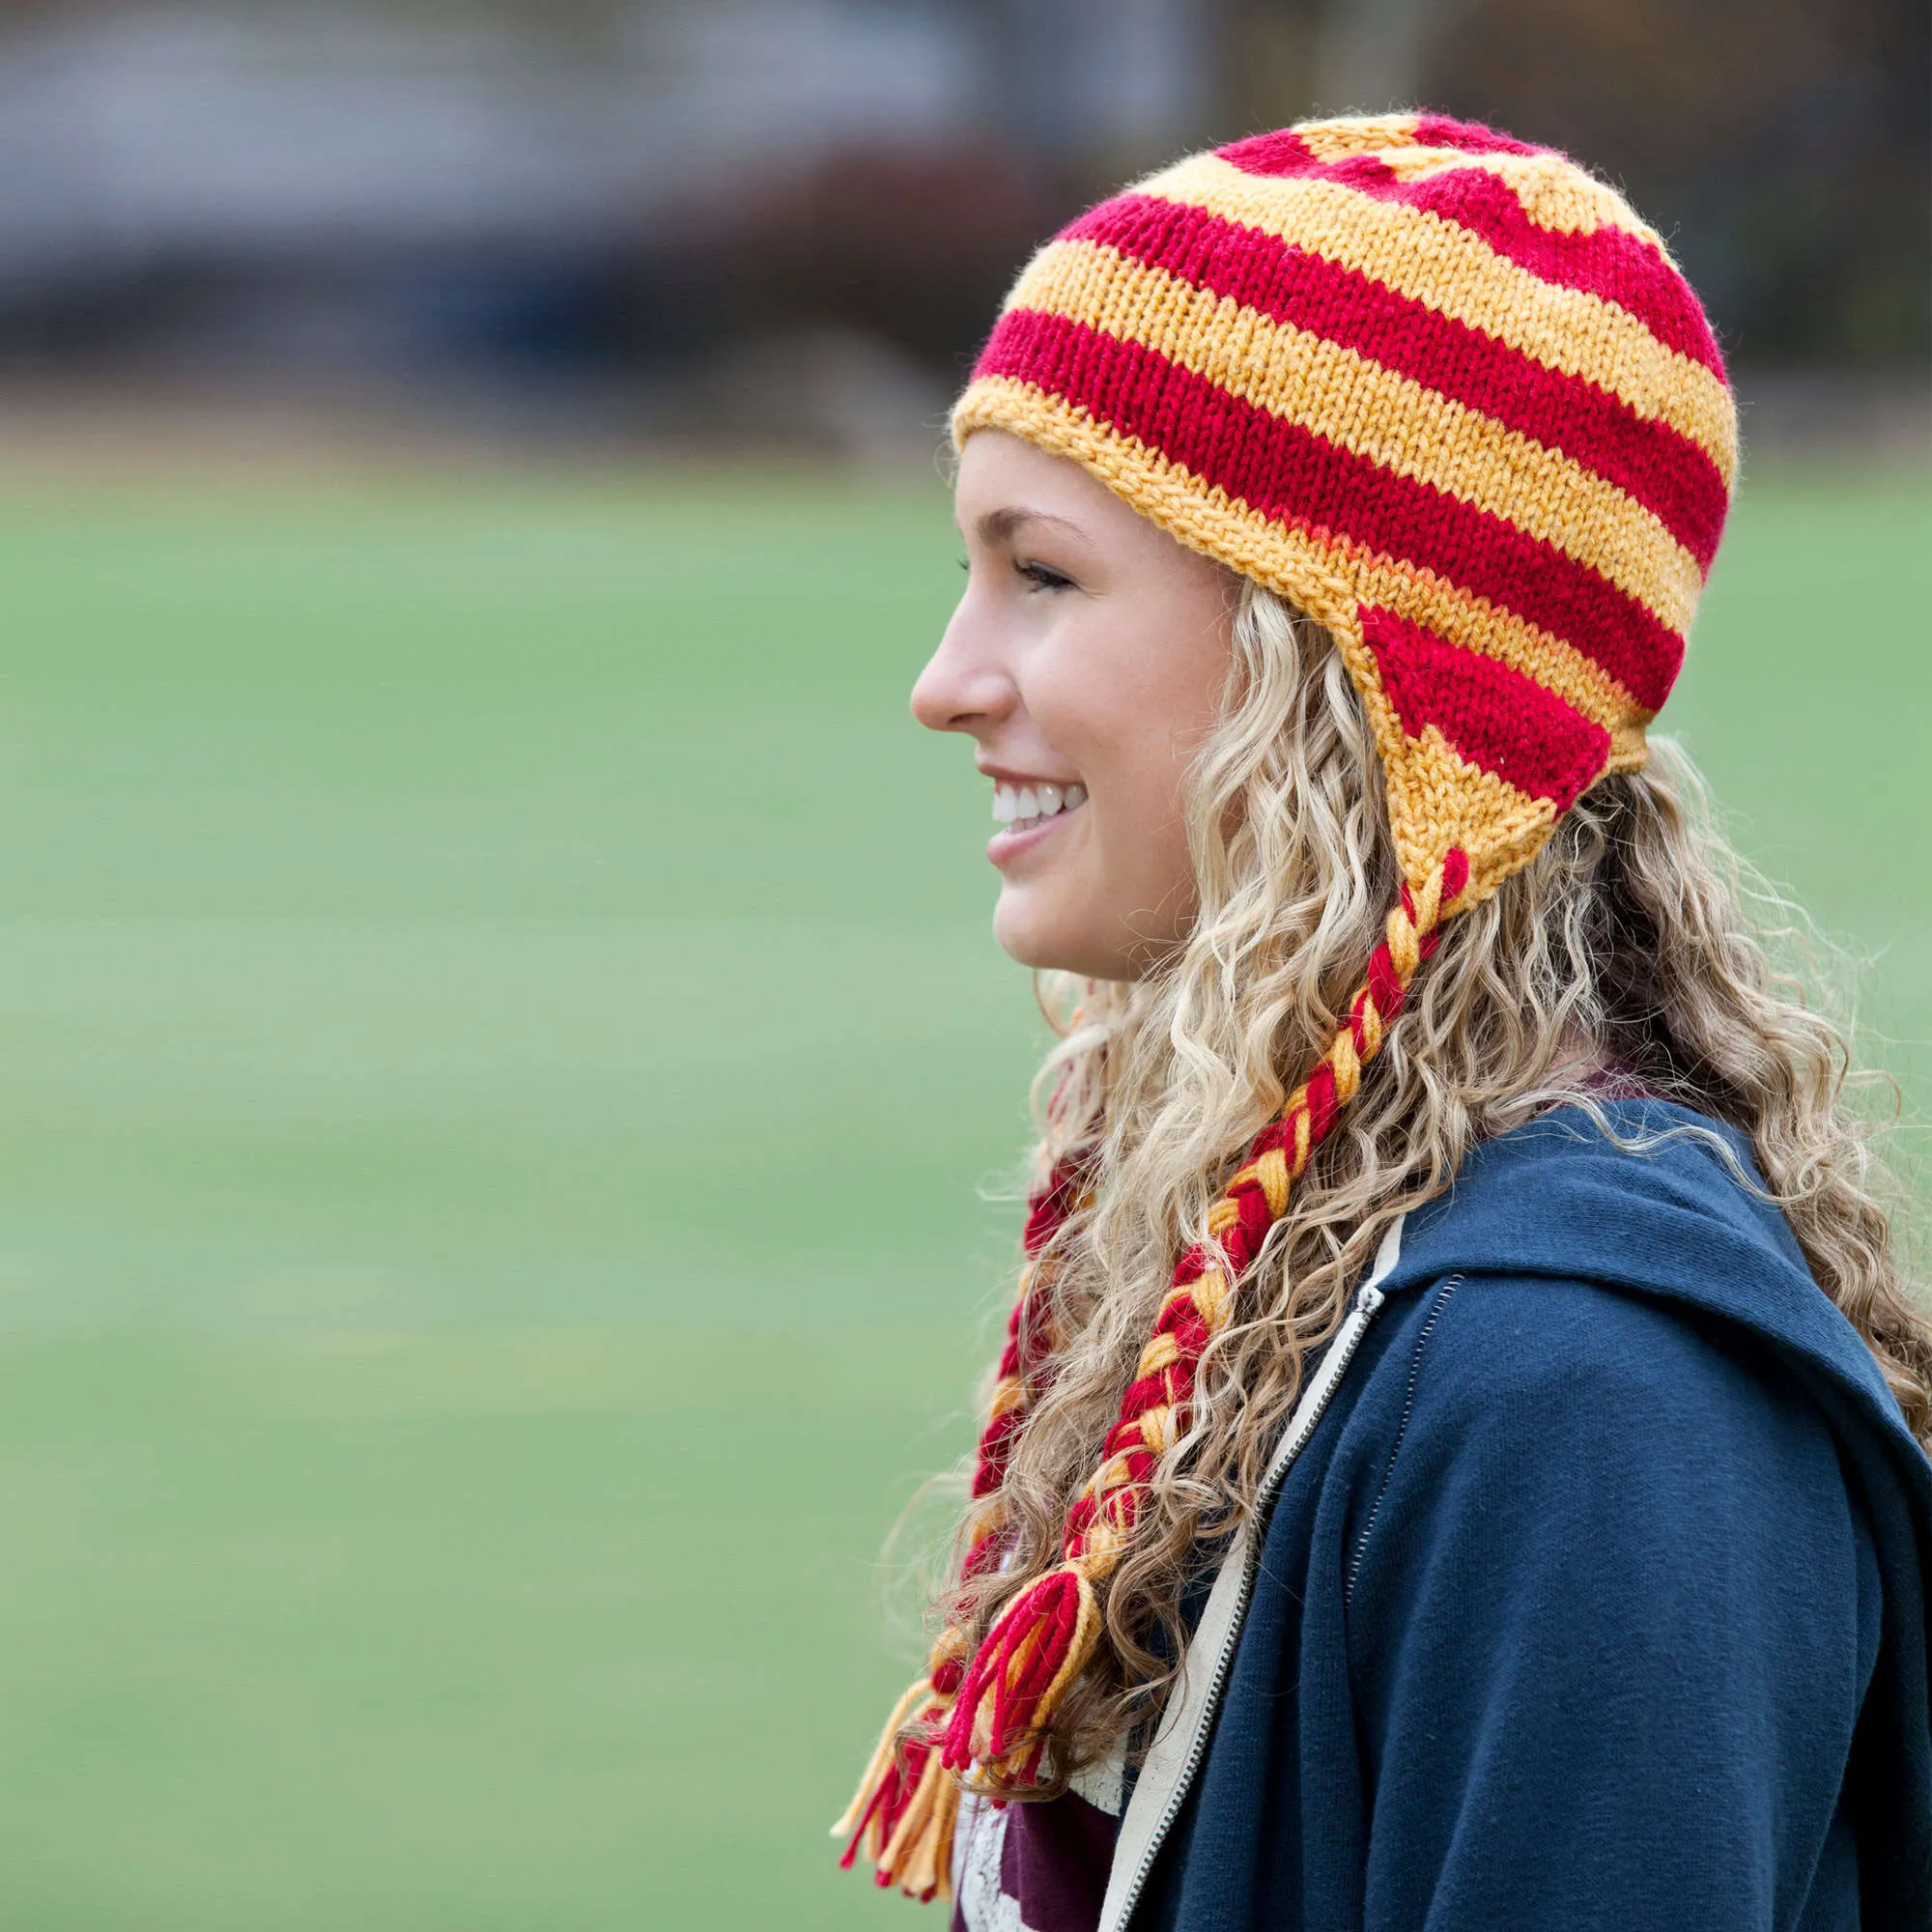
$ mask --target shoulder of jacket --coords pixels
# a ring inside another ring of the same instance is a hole
[[[1826,1431],[1827,1417],[1797,1376],[1750,1332],[1673,1300],[1577,1277],[1468,1269],[1404,1291],[1416,1302],[1386,1362],[1389,1378],[1404,1382],[1403,1433],[1438,1436],[1445,1446],[1494,1441],[1529,1452],[1545,1437],[1568,1456],[1608,1438],[1608,1423],[1644,1431],[1648,1439],[1747,1441],[1768,1432]]]

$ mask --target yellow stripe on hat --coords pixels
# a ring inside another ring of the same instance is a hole
[[[1496,774],[1465,759],[1432,723],[1417,739],[1406,740],[1401,771],[1391,773],[1391,794],[1401,796],[1403,808],[1394,812],[1398,849],[1406,872],[1426,867],[1440,851],[1457,842],[1472,820],[1484,826],[1480,856],[1472,854],[1468,893],[1483,897],[1537,852],[1548,838],[1557,816],[1553,801],[1526,794]]]
[[[1548,283],[1499,254],[1478,235],[1432,213],[1372,198],[1332,181],[1251,176],[1210,153],[1188,158],[1141,185],[1140,192],[1210,213],[1310,251],[1474,327],[1553,370],[1595,383],[1644,417],[1666,422],[1706,451],[1728,486],[1736,469],[1734,404],[1720,376],[1661,343],[1632,313],[1595,294]]]

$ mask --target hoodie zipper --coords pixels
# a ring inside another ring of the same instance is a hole
[[[1359,1535],[1347,1573],[1343,1593],[1344,1610],[1348,1610],[1377,1520],[1414,1408],[1423,1350],[1446,1303],[1465,1278],[1459,1274],[1449,1277],[1435,1296],[1418,1336],[1403,1409],[1383,1478]]]
[[[1241,1574],[1231,1619],[1214,1662],[1188,1751],[1116,1914],[1103,1920],[1102,1932],[1121,1932],[1129,1921],[1166,1836],[1183,1804],[1208,1747],[1212,1719],[1223,1693],[1260,1565],[1265,1522],[1293,1466],[1321,1421],[1346,1371],[1386,1296],[1372,1283],[1359,1289],[1351,1309],[1322,1363],[1297,1425],[1279,1447],[1257,1498],[1244,1551]]]

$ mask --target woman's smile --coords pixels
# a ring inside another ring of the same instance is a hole
[[[1010,773],[988,771],[994,781],[992,816],[1003,829],[995,833],[986,849],[989,860],[998,867],[1047,839],[1087,803],[1087,788],[1077,781],[1061,782],[1028,779]]]

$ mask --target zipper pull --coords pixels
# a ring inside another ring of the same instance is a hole
[[[1356,1311],[1364,1316],[1372,1316],[1379,1311],[1385,1298],[1382,1291],[1378,1286],[1364,1285],[1358,1293],[1355,1303]]]

